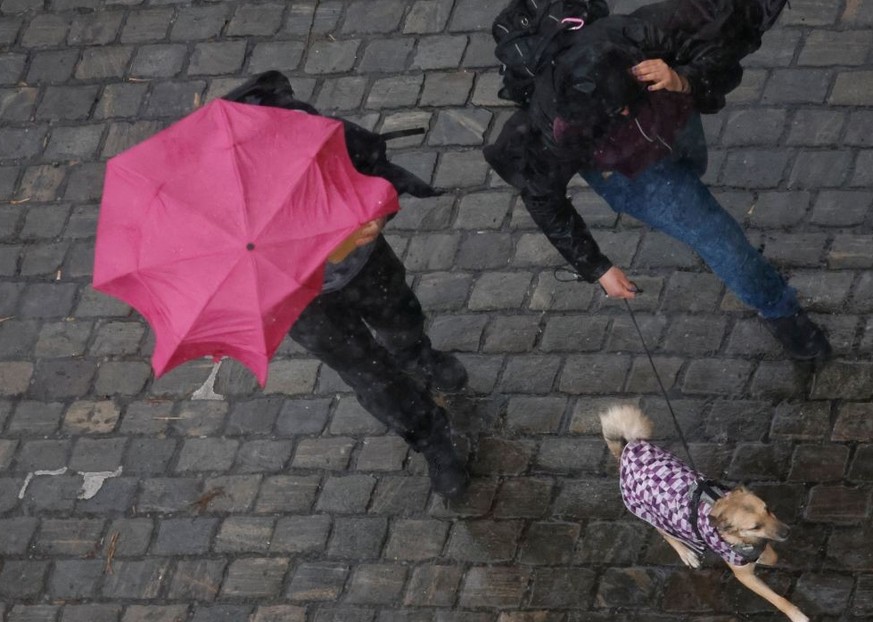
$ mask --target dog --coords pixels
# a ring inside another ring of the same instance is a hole
[[[704,478],[674,455],[649,442],[652,430],[652,423],[637,406],[616,405],[600,416],[603,436],[611,453],[619,460],[621,493],[625,505],[630,512],[655,527],[686,565],[692,568],[699,568],[702,554],[708,549],[718,553],[743,585],[772,604],[794,622],[808,622],[809,618],[796,606],[775,592],[754,574],[756,564],[774,565],[778,558],[770,543],[785,541],[789,533],[789,527],[777,519],[762,500],[743,486],[728,489]]]

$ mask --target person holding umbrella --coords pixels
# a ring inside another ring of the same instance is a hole
[[[271,358],[288,333],[339,373],[355,392],[364,407],[425,456],[435,491],[449,498],[462,494],[468,475],[455,450],[446,413],[434,402],[429,389],[456,391],[466,383],[466,370],[455,357],[435,350],[426,335],[421,305],[405,282],[405,269],[380,233],[386,219],[399,209],[398,193],[429,196],[437,192],[429,185],[386,159],[385,138],[351,123],[319,115],[313,108],[295,99],[289,81],[277,72],[268,72],[233,91],[227,98],[212,101],[162,131],[108,160],[97,229],[93,286],[130,304],[147,320],[155,336],[152,364],[156,377],[185,362],[200,357],[232,357],[246,365],[265,386]]]
[[[304,309],[290,330],[290,337],[333,369],[351,387],[362,406],[425,457],[433,489],[448,499],[460,496],[466,488],[468,476],[452,442],[451,429],[445,411],[435,403],[428,389],[452,393],[465,387],[467,372],[455,356],[434,349],[424,330],[425,317],[418,299],[406,283],[406,270],[381,233],[387,219],[383,217],[368,221],[349,236],[328,256],[321,291]],[[385,138],[342,119],[349,156],[358,173],[386,178],[399,192],[419,197],[436,196],[439,192],[401,167],[390,163],[385,154]],[[314,108],[296,99],[288,79],[273,70],[256,77],[224,96],[226,100],[263,106],[272,106],[318,114]]]

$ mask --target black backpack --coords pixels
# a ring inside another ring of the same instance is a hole
[[[500,98],[510,100],[522,105],[529,103],[535,76],[562,46],[558,35],[583,23],[588,24],[609,14],[609,8],[604,0],[511,0],[508,6],[497,15],[492,26],[492,34],[496,42],[495,55],[502,64],[503,85],[498,94]]]

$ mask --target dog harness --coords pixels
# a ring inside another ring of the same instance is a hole
[[[750,557],[748,552],[736,549],[722,539],[709,519],[709,510],[714,499],[707,500],[707,496],[696,491],[704,492],[700,484],[705,482],[704,478],[674,455],[644,440],[636,440],[627,444],[622,453],[620,463],[620,487],[623,501],[628,510],[639,518],[679,540],[701,555],[708,549],[712,550],[728,563],[738,566],[753,562],[758,556]]]

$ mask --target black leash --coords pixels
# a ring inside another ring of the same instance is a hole
[[[638,334],[647,357],[669,410],[680,440],[688,457],[688,463],[694,471],[697,471],[692,455],[665,388],[655,365],[650,351],[647,345],[641,329],[633,311],[627,299],[623,299],[633,324]],[[561,282],[584,281],[583,277],[577,273],[566,268],[555,268],[554,273],[555,280]],[[571,275],[571,279],[561,279],[558,275],[561,270]],[[641,293],[642,290],[637,290]]]
[[[628,300],[624,299],[625,305],[642,343],[643,347],[667,405],[679,437],[687,455],[689,464],[694,471],[697,471],[692,455],[665,388],[655,365],[650,351],[647,345],[643,334]]]

